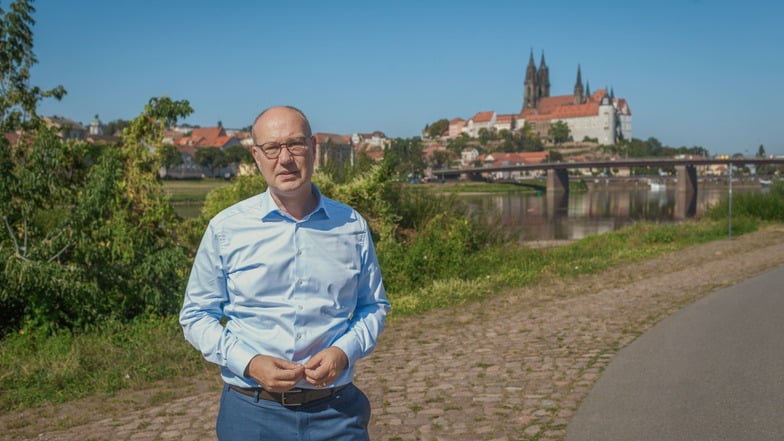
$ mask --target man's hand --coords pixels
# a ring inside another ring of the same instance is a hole
[[[345,353],[340,349],[336,347],[329,347],[316,354],[305,365],[304,375],[307,382],[317,387],[324,387],[334,382],[348,365],[348,359]]]
[[[250,362],[246,369],[245,376],[252,378],[258,382],[265,390],[272,392],[284,392],[293,388],[300,379],[304,376],[305,368],[303,365],[294,363],[274,357],[262,355],[256,355]]]

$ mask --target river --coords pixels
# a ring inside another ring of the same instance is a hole
[[[675,223],[684,219],[701,217],[707,208],[728,196],[728,186],[699,187],[692,213],[682,215],[676,204],[677,195],[674,185],[655,190],[643,185],[610,185],[591,186],[587,191],[571,191],[567,199],[549,202],[546,195],[527,192],[497,193],[473,193],[459,196],[468,204],[470,211],[479,214],[494,222],[500,222],[508,231],[520,234],[521,241],[576,240],[585,237],[615,230],[637,221],[648,221],[660,223]],[[176,205],[175,210],[181,217],[190,217],[198,214],[202,204]],[[766,191],[763,187],[746,185],[735,188],[733,194],[750,191]]]
[[[546,195],[520,192],[497,194],[473,194],[460,196],[467,203],[471,211],[503,225],[510,231],[519,233],[522,241],[578,240],[584,237],[616,230],[634,222],[645,221],[660,223],[675,223],[687,219],[701,217],[707,208],[728,197],[729,192],[726,186],[699,188],[691,209],[685,215],[676,203],[677,195],[674,186],[654,190],[645,186],[630,187],[609,185],[590,188],[586,191],[572,191],[565,200],[549,201]],[[733,194],[766,190],[758,186],[746,186],[733,189]]]

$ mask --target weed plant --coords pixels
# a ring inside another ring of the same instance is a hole
[[[730,198],[724,198],[717,204],[706,211],[705,217],[714,220],[724,220],[726,226],[731,213],[731,228],[732,234],[742,234],[756,229],[759,222],[769,223],[774,222],[784,222],[784,183],[778,182],[765,193],[743,193],[733,196],[730,209]]]

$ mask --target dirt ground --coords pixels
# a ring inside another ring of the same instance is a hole
[[[662,319],[709,293],[784,264],[784,227],[776,227],[748,235],[697,246],[649,260],[614,268],[597,275],[548,280],[534,287],[505,292],[484,301],[391,322],[380,340],[376,352],[358,365],[356,382],[368,395],[374,408],[370,429],[373,440],[492,440],[563,440],[569,420],[615,353]],[[221,380],[212,368],[197,377],[153,385],[150,389],[109,396],[98,395],[74,402],[0,414],[0,438],[7,440],[215,440],[214,423]]]

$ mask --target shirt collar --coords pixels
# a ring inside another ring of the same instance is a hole
[[[269,188],[261,194],[260,206],[261,210],[261,218],[263,221],[276,220],[283,218],[294,220],[291,216],[281,211],[271,196]],[[330,216],[327,208],[324,203],[324,198],[315,184],[311,183],[312,190],[318,201],[316,207],[312,212],[301,219],[303,222],[313,218],[329,218]]]

